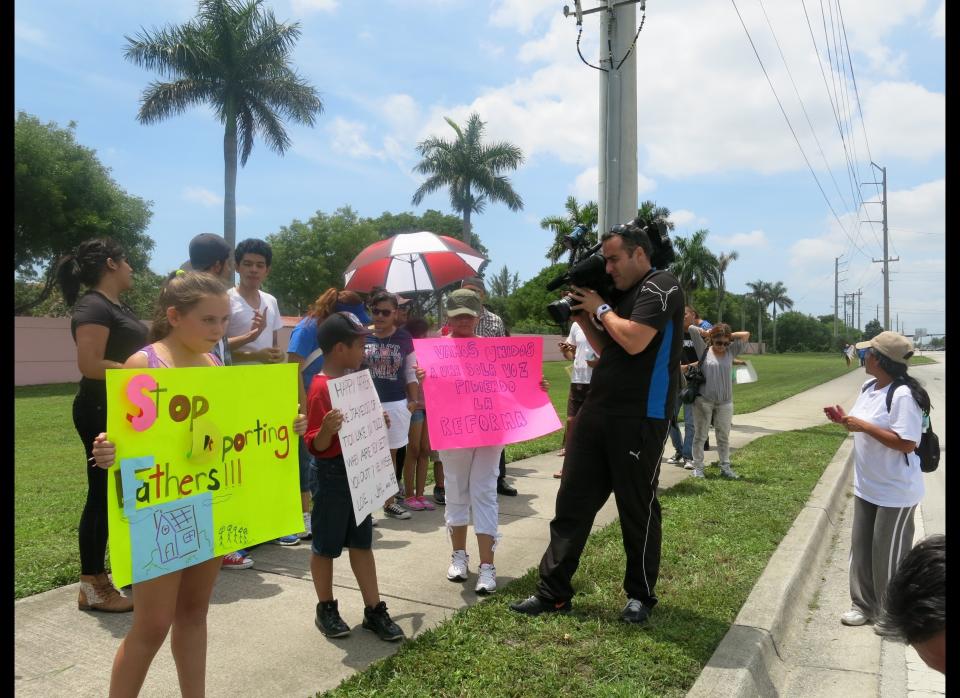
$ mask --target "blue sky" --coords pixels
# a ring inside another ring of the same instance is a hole
[[[945,222],[944,1],[934,0],[828,0],[824,3],[735,3],[829,204],[821,192],[762,72],[733,4],[703,0],[650,0],[638,47],[638,200],[651,199],[672,210],[678,236],[709,228],[708,245],[714,252],[739,251],[726,277],[729,290],[743,293],[749,280],[783,281],[800,312],[832,314],[834,257],[841,256],[841,293],[861,291],[862,323],[882,312],[882,265],[881,226],[857,221],[881,216],[876,186],[860,186],[865,206],[853,202],[857,182],[880,181],[869,160],[887,168],[891,257],[891,323],[899,317],[905,331],[945,332],[944,251]],[[326,107],[315,128],[289,127],[294,146],[282,159],[259,142],[238,177],[238,238],[267,236],[292,221],[349,204],[362,215],[450,208],[447,193],[437,193],[414,208],[416,144],[429,135],[453,136],[444,116],[463,122],[472,110],[487,122],[488,138],[509,140],[522,147],[527,161],[511,178],[526,205],[519,213],[494,204],[473,221],[491,256],[491,273],[506,265],[525,281],[542,269],[551,235],[539,227],[541,217],[560,213],[570,193],[583,202],[596,197],[598,75],[576,56],[576,24],[562,15],[563,0],[277,0],[269,3],[279,20],[300,20],[303,34],[293,56],[298,69],[319,91]],[[188,1],[49,0],[15,4],[15,108],[61,124],[77,121],[77,140],[96,151],[121,187],[154,203],[149,234],[157,241],[150,267],[162,274],[184,261],[188,240],[200,232],[222,232],[222,126],[202,107],[159,124],[143,127],[134,120],[143,88],[157,76],[122,60],[124,35],[189,19],[197,6]],[[595,63],[599,33],[598,14],[585,17],[581,49]],[[839,70],[833,50],[845,33],[853,69]],[[834,63],[828,67],[828,36]]]

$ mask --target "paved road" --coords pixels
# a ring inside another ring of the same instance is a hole
[[[852,628],[841,625],[838,617],[850,607],[848,580],[848,559],[853,508],[851,481],[850,496],[824,567],[816,571],[822,581],[805,619],[800,620],[805,626],[792,643],[779,649],[788,671],[782,696],[811,698],[843,696],[847,698],[892,698],[897,697],[924,698],[946,694],[944,676],[926,667],[913,650],[875,635],[870,625]],[[915,541],[929,534],[945,532],[945,475],[946,471],[945,374],[946,357],[944,353],[934,353],[938,365],[913,367],[910,372],[924,383],[934,406],[931,415],[935,432],[940,436],[943,453],[938,471],[924,476],[926,492],[915,519],[916,526]],[[855,393],[844,406],[849,409],[856,397]]]

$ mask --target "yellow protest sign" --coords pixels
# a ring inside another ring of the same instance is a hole
[[[116,446],[116,458],[108,484],[108,512],[110,555],[114,582],[117,586],[148,580],[239,549],[299,531],[302,527],[297,436],[292,429],[297,410],[297,364],[268,365],[170,369],[124,369],[107,371],[107,435]]]

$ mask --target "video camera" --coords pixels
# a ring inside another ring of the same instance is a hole
[[[617,292],[612,279],[605,271],[606,262],[600,250],[602,241],[586,249],[587,228],[579,224],[571,234],[565,238],[564,243],[570,250],[570,260],[568,270],[551,281],[546,287],[549,292],[566,285],[594,289],[608,304],[617,297]],[[675,256],[666,224],[658,221],[646,226],[637,218],[627,223],[615,226],[609,231],[634,241],[644,238],[649,240],[652,250],[650,262],[654,268],[664,269],[674,260]],[[547,305],[547,309],[553,320],[559,325],[565,325],[569,320],[575,300],[571,295],[566,296]]]

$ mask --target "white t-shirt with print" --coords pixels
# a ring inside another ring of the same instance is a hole
[[[586,362],[596,359],[596,354],[593,350],[584,332],[578,323],[572,323],[570,331],[565,341],[566,343],[575,347],[575,352],[570,383],[579,384],[589,384],[593,370]]]
[[[252,341],[240,347],[236,351],[252,352],[273,346],[273,332],[282,328],[283,323],[275,297],[261,290],[259,311],[266,314],[266,326],[260,335]],[[244,334],[250,330],[254,315],[254,310],[239,293],[236,287],[228,289],[231,311],[231,316],[228,324],[227,337],[233,337]],[[234,365],[249,365],[258,363],[250,361],[234,361]]]
[[[922,500],[925,490],[918,456],[911,451],[908,455],[909,466],[902,453],[886,447],[873,437],[861,432],[854,432],[855,461],[854,492],[856,496],[878,506],[902,508],[914,506]],[[919,443],[922,431],[922,413],[908,386],[899,386],[894,394],[888,414],[886,406],[886,396],[890,386],[877,390],[872,386],[861,392],[849,415],[872,423],[882,429],[893,431],[902,439]]]

